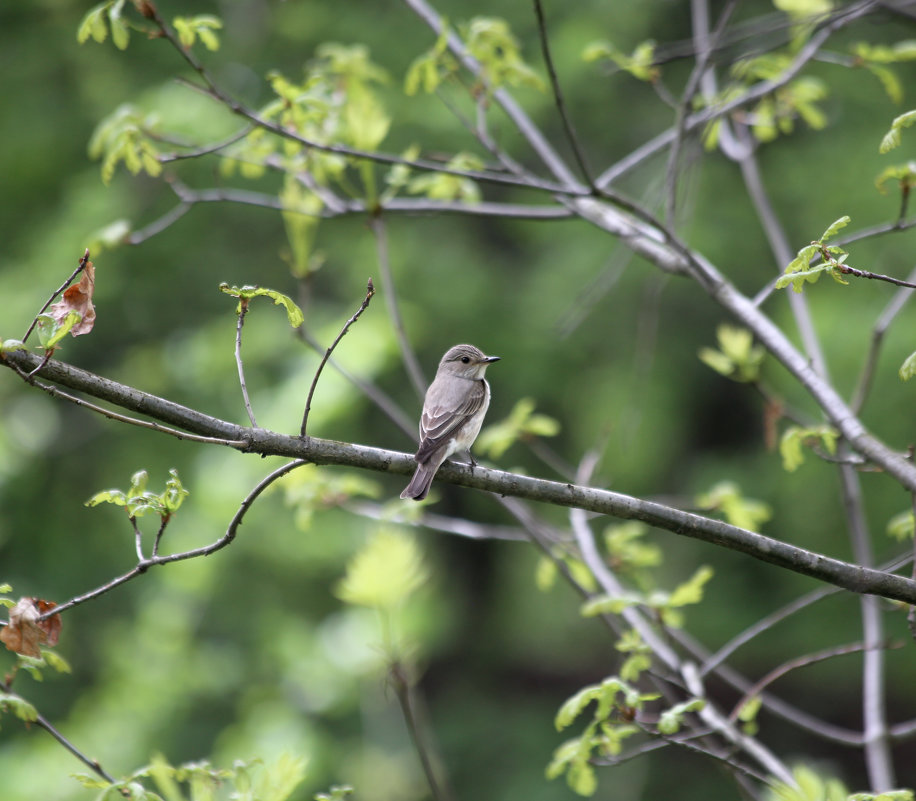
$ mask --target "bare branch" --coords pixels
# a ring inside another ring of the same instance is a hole
[[[641,520],[659,528],[741,552],[761,560],[858,593],[872,594],[916,604],[916,581],[871,568],[860,567],[716,520],[612,491],[547,480],[485,468],[446,462],[436,476],[439,481],[564,507],[572,507],[625,519]],[[416,464],[410,454],[315,438],[301,439],[266,430],[239,426],[104,378],[53,359],[40,370],[42,377],[198,434],[244,443],[236,448],[265,455],[280,455],[320,464],[336,464],[402,475],[412,474]],[[0,365],[31,369],[41,361],[37,355],[19,350],[3,355]]]
[[[427,385],[420,364],[406,334],[398,303],[390,264],[386,225],[380,215],[373,215],[370,219],[370,229],[374,236],[385,301],[400,350],[402,359],[415,391],[422,399]]]
[[[552,57],[549,42],[545,17],[541,0],[533,0],[542,52],[549,77],[556,105],[566,136],[584,180],[590,187],[594,184],[581,146],[565,104],[563,95]]]
[[[309,389],[300,430],[300,437],[305,438],[308,418],[310,411],[312,398],[322,371],[331,354],[343,337],[366,309],[375,293],[371,277],[367,285],[367,293],[358,310],[347,321],[333,342],[326,351],[318,366]]]

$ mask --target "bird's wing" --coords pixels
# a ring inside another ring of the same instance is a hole
[[[462,386],[459,391],[435,393],[432,397],[428,397],[424,407],[420,422],[421,440],[420,446],[415,458],[422,462],[443,443],[447,441],[480,409],[486,399],[486,386],[482,380],[471,381],[470,389],[462,378]],[[446,390],[455,390],[455,387],[447,387]],[[449,400],[457,396],[459,401]]]

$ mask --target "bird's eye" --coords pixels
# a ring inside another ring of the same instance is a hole
[[[461,359],[462,363],[467,364],[470,362],[470,358],[467,356],[463,356]]]

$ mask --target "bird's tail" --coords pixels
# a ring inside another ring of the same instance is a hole
[[[417,501],[421,501],[427,496],[433,479],[440,465],[441,461],[432,460],[427,462],[418,464],[415,472],[410,482],[400,495],[400,499],[405,499],[410,498]]]

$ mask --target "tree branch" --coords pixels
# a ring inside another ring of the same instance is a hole
[[[635,519],[674,533],[732,549],[786,569],[856,592],[916,604],[916,581],[872,568],[860,567],[716,520],[612,491],[552,481],[485,468],[446,462],[436,476],[439,481],[563,507],[572,507],[625,519]],[[41,377],[194,433],[243,443],[233,448],[263,455],[279,455],[323,465],[341,465],[400,475],[410,475],[416,467],[411,454],[311,437],[304,439],[263,429],[242,427],[55,360],[50,360],[38,373]],[[27,372],[41,364],[41,357],[26,351],[13,351],[0,358],[0,364]]]

